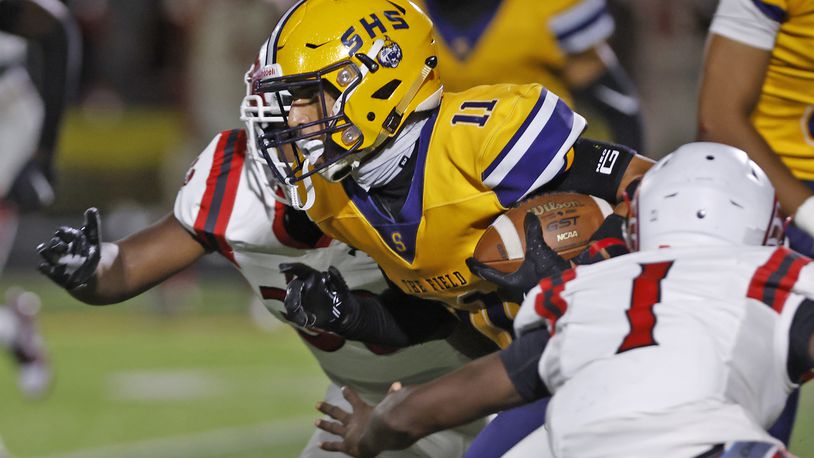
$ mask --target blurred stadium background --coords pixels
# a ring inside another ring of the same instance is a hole
[[[231,267],[213,257],[139,298],[117,306],[94,308],[82,305],[37,274],[34,247],[61,224],[79,224],[84,208],[97,205],[104,215],[104,238],[112,241],[140,228],[168,212],[188,165],[217,131],[240,126],[237,109],[243,93],[242,75],[288,0],[67,0],[84,34],[84,60],[80,94],[71,106],[61,135],[56,204],[44,214],[24,216],[8,267],[0,279],[0,292],[13,285],[37,292],[42,297],[41,324],[56,370],[56,383],[47,399],[27,402],[17,390],[13,363],[0,364],[0,457],[222,457],[295,456],[313,431],[314,402],[322,397],[326,380],[291,328],[273,325],[271,317],[253,305],[251,293]],[[647,155],[657,158],[695,136],[695,96],[704,37],[716,0],[608,0],[618,23],[613,45],[638,86],[645,109]],[[814,457],[814,388],[807,388],[791,447],[800,457]]]

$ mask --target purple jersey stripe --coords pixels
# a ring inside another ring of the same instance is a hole
[[[527,149],[520,159],[498,185],[492,188],[502,205],[507,207],[521,199],[531,188],[535,182],[552,163],[558,157],[558,153],[572,132],[574,117],[573,111],[562,100],[558,100],[552,116]],[[564,169],[561,164],[557,164],[558,174]]]
[[[753,4],[766,16],[771,19],[779,23],[783,23],[787,20],[788,16],[785,10],[778,6],[766,3],[760,0],[752,0]]]
[[[481,175],[481,180],[485,180],[497,167],[511,150],[527,129],[540,110],[542,106],[548,91],[543,88],[536,103],[520,127],[508,143]]]

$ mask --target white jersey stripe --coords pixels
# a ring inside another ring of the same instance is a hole
[[[506,155],[502,158],[500,162],[482,182],[491,188],[497,187],[520,160],[537,137],[549,121],[559,99],[553,92],[546,91],[545,98],[541,107],[531,122],[522,133],[520,138]]]
[[[560,46],[564,51],[570,54],[574,54],[582,52],[592,48],[605,41],[611,36],[615,28],[615,23],[612,17],[606,14],[595,21],[589,26],[576,33],[571,34],[559,40]]]
[[[556,157],[563,158],[567,152],[578,138],[586,127],[587,124],[586,119],[574,111],[572,124],[570,134],[557,153]],[[561,171],[561,167],[565,164],[560,163],[555,168],[550,165],[544,170],[531,186],[523,195],[521,199],[526,197],[530,193],[536,190],[553,179]]]

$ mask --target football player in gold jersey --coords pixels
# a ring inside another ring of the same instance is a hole
[[[512,321],[519,307],[516,296],[505,302],[494,285],[475,274],[489,276],[505,287],[524,292],[561,260],[541,242],[539,223],[528,225],[526,261],[517,273],[503,278],[485,274],[483,267],[466,263],[480,237],[493,220],[527,195],[547,190],[567,190],[592,194],[617,204],[629,184],[653,163],[626,147],[580,139],[587,122],[555,94],[539,84],[481,86],[456,93],[443,93],[432,21],[416,6],[405,0],[303,0],[294,5],[282,18],[261,50],[248,78],[249,88],[241,110],[254,153],[265,159],[273,176],[285,187],[293,205],[306,211],[323,232],[371,255],[394,286],[425,301],[440,301],[501,347],[512,341]],[[319,272],[297,263],[280,268],[295,277],[288,286],[285,302],[288,320],[343,335],[361,335],[375,341],[387,335],[408,333],[399,323],[404,310],[393,311],[383,299],[356,300],[337,271]],[[499,456],[527,432],[537,428],[544,417],[544,401],[517,415],[508,414],[507,428],[495,431],[507,441],[489,449],[473,444],[472,456]],[[601,231],[621,227],[621,216],[611,216]],[[281,120],[287,128],[270,127]]]
[[[265,158],[279,181],[285,184],[296,207],[307,209],[309,217],[326,233],[371,255],[394,284],[409,294],[446,303],[451,309],[467,313],[481,332],[503,347],[511,341],[511,320],[518,304],[502,303],[493,292],[495,288],[472,273],[465,262],[488,225],[514,203],[537,191],[553,189],[590,193],[617,203],[627,185],[652,163],[624,147],[579,139],[587,122],[556,95],[538,84],[481,86],[458,93],[442,93],[432,24],[421,10],[407,1],[303,0],[285,14],[261,50],[250,77],[250,89],[242,109],[255,153]],[[281,107],[291,107],[284,114],[287,129],[267,129],[265,124],[278,121]],[[304,277],[304,271],[291,272]]]
[[[635,88],[607,42],[615,29],[615,23],[603,0],[416,0],[416,4],[430,17],[435,27],[439,62],[438,66],[445,89],[454,92],[462,91],[478,85],[506,83],[538,83],[555,93],[571,106],[584,107],[600,119],[602,125],[596,134],[607,135],[615,141],[638,150],[643,142],[641,114]]]
[[[810,236],[814,233],[814,106],[814,3],[808,0],[722,0],[711,27],[699,104],[700,137],[732,144],[747,150],[752,158],[765,169],[778,190],[778,197],[785,214],[794,216],[794,224]],[[810,256],[814,253],[814,240],[803,241],[795,227],[790,229],[789,238],[793,248]]]
[[[730,144],[746,150],[752,159],[762,167],[774,184],[783,211],[794,219],[786,232],[791,248],[808,256],[814,255],[814,133],[814,2],[807,0],[721,0],[711,27],[699,103],[700,138]],[[797,400],[796,390],[790,398],[785,412],[771,431],[774,436],[788,443],[792,429]]]

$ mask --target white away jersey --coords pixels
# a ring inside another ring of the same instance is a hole
[[[544,321],[552,335],[539,363],[540,376],[553,395],[546,417],[550,447],[556,456],[603,457],[658,456],[662,458],[696,456],[716,444],[734,440],[773,440],[764,432],[780,414],[789,392],[796,386],[787,375],[789,330],[792,318],[803,298],[814,298],[814,269],[809,259],[782,247],[730,247],[672,248],[630,254],[592,265],[579,267],[543,281],[528,294],[516,321],[517,330]]]
[[[192,166],[176,199],[174,211],[175,217],[206,247],[221,254],[237,267],[272,313],[287,324],[283,302],[286,280],[277,267],[283,262],[300,262],[318,270],[326,270],[331,264],[340,270],[350,288],[378,293],[386,288],[386,283],[375,262],[364,253],[327,237],[320,239],[315,246],[307,246],[291,237],[285,230],[282,219],[284,206],[273,198],[262,163],[247,152],[245,131],[233,130],[218,134]],[[316,335],[312,332],[298,329],[300,335],[331,380],[339,386],[347,385],[357,390],[370,401],[379,401],[393,381],[401,381],[406,384],[421,383],[437,377],[468,361],[443,340],[398,350],[349,341],[330,333]]]

